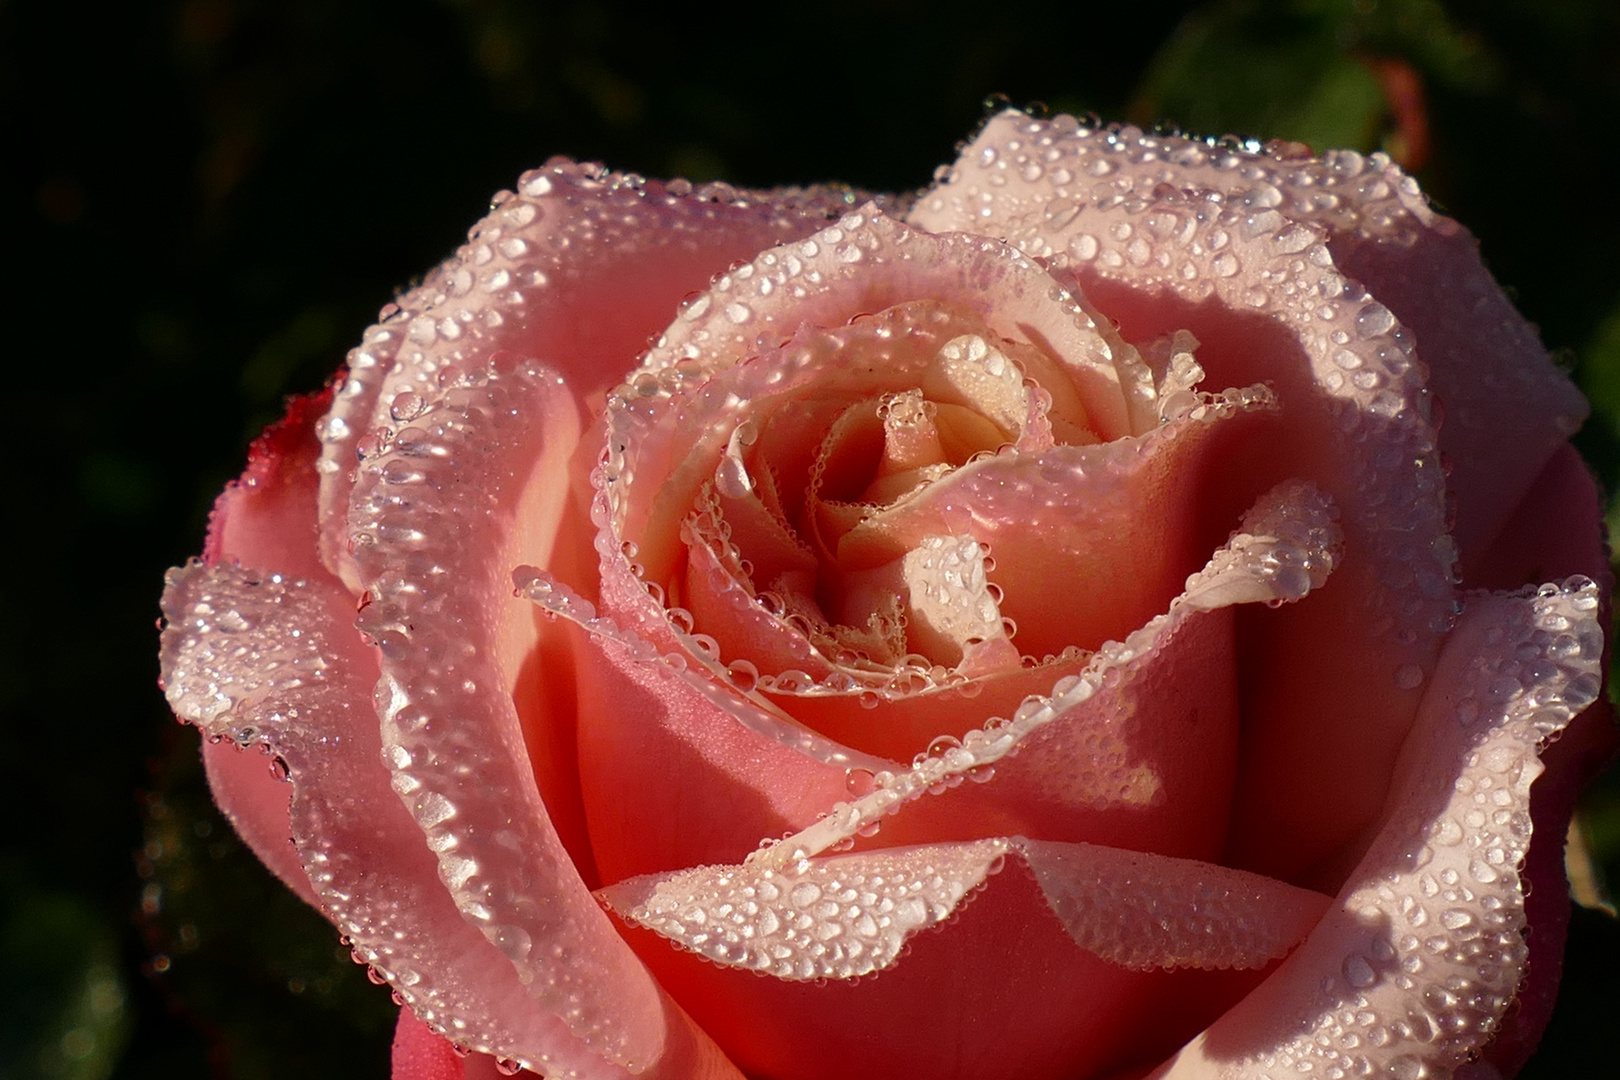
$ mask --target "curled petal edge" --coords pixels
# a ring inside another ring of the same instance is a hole
[[[1280,1070],[1373,1075],[1447,1077],[1486,1048],[1511,1008],[1528,968],[1522,872],[1531,837],[1530,786],[1544,769],[1537,753],[1601,695],[1603,642],[1600,588],[1585,577],[1511,594],[1472,593],[1449,640],[1396,772],[1383,830],[1314,931],[1269,979],[1154,1074],[1155,1080],[1256,1080]]]

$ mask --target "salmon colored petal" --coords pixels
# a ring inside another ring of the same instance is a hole
[[[849,752],[760,704],[749,692],[755,680],[750,674],[745,681],[706,669],[704,653],[688,639],[683,650],[667,654],[597,614],[589,603],[532,568],[520,568],[515,577],[519,594],[582,628],[575,641],[579,699],[600,703],[593,723],[580,730],[578,761],[592,841],[602,879],[610,883],[639,874],[742,857],[762,840],[809,824],[827,806],[846,794],[846,770],[859,764],[871,772],[884,764]]]
[[[1240,728],[1235,668],[1234,622],[1229,611],[1181,618],[1174,629],[1110,669],[1097,692],[1058,712],[1049,723],[1025,737],[1015,753],[965,774],[965,780],[934,796],[910,801],[902,812],[881,819],[878,838],[887,845],[1016,834],[1044,840],[1082,840],[1095,844],[1208,860],[1219,857],[1228,827]],[[1045,685],[1005,705],[986,692],[979,697],[938,706],[979,720],[981,733],[985,717],[1010,717],[1078,676],[1047,674]],[[929,746],[934,754],[947,753],[960,734]],[[1090,665],[1082,659],[1065,666],[1083,674]]]
[[[847,209],[855,194],[845,189],[819,188],[770,192],[741,191],[725,186],[652,181],[558,158],[520,177],[516,192],[500,192],[489,215],[470,229],[467,242],[419,286],[383,309],[336,381],[336,398],[321,431],[321,552],[328,565],[359,592],[348,549],[347,510],[357,457],[376,453],[463,369],[481,369],[496,352],[510,350],[542,360],[563,373],[583,401],[612,386],[666,324],[683,296],[705,287],[714,274],[775,244],[807,235]]]
[[[1059,680],[1047,695],[1028,698],[1007,718],[993,718],[961,739],[940,740],[906,770],[872,776],[872,790],[833,807],[812,826],[754,852],[749,861],[781,867],[853,841],[926,796],[946,794],[972,774],[996,767],[1076,709],[1135,673],[1130,669],[1163,647],[1190,620],[1235,604],[1290,604],[1324,587],[1345,553],[1335,506],[1310,485],[1299,481],[1282,484],[1262,496],[1244,516],[1241,527],[1199,572],[1188,577],[1184,592],[1163,612],[1119,642],[1106,642],[1079,674]],[[1105,727],[1118,718],[1106,712],[1096,719]],[[1127,778],[1137,770],[1120,770]]]
[[[1521,871],[1532,834],[1531,784],[1544,770],[1537,751],[1601,693],[1603,649],[1599,589],[1587,578],[1516,594],[1472,594],[1440,661],[1396,771],[1384,826],[1321,923],[1267,982],[1191,1043],[1157,1075],[1168,1077],[1258,1077],[1284,1070],[1325,1074],[1417,1076],[1446,1073],[1471,1059],[1495,1036],[1526,974],[1526,916]]]
[[[391,1047],[392,1080],[468,1080],[464,1065],[467,1059],[457,1053],[449,1041],[436,1034],[408,1009],[401,1009]]]

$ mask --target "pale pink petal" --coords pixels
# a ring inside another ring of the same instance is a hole
[[[337,379],[334,404],[321,429],[321,555],[357,592],[360,588],[349,555],[347,509],[357,457],[376,453],[463,369],[479,370],[502,349],[540,359],[563,373],[582,401],[618,382],[686,295],[707,285],[713,275],[760,250],[810,233],[847,208],[855,193],[840,189],[741,191],[725,186],[652,181],[558,158],[520,177],[517,191],[497,193],[491,214],[470,229],[468,242],[417,287],[383,310]]]
[[[1168,1077],[1261,1077],[1279,1071],[1403,1076],[1442,1075],[1471,1059],[1490,1042],[1511,1008],[1527,969],[1526,916],[1521,870],[1531,839],[1531,784],[1544,770],[1537,751],[1601,693],[1603,648],[1598,587],[1575,577],[1564,585],[1513,594],[1471,594],[1457,628],[1452,632],[1397,768],[1382,829],[1321,923],[1267,982],[1191,1043],[1160,1073]]]
[[[1453,230],[1391,166],[1344,153],[1319,161],[1220,148],[1182,138],[1146,136],[1134,128],[1091,130],[1066,117],[1042,122],[1010,113],[994,119],[940,186],[920,199],[910,219],[931,229],[973,226],[1004,238],[1083,289],[1092,305],[1118,322],[1125,339],[1146,342],[1186,328],[1200,341],[1196,359],[1216,386],[1270,381],[1284,413],[1272,466],[1314,478],[1342,509],[1349,555],[1334,585],[1312,604],[1247,621],[1245,744],[1229,862],[1294,880],[1335,883],[1356,855],[1355,840],[1382,804],[1392,763],[1453,614],[1456,547],[1446,528],[1443,467],[1421,363],[1409,331],[1335,261],[1335,234],[1364,233],[1382,243],[1411,243],[1426,230]],[[1320,647],[1331,641],[1356,642],[1340,651]]]
[[[1048,905],[1077,945],[1120,966],[1145,970],[1179,968],[1259,968],[1284,956],[1314,925],[1332,898],[1256,875],[1198,861],[1087,844],[1036,841],[1015,837],[869,851],[803,861],[785,870],[745,865],[708,866],[626,880],[599,894],[618,914],[724,966],[760,971],[788,981],[855,978],[889,968],[910,936],[944,921],[1015,853],[1031,870]]]
[[[1446,484],[1456,499],[1454,533],[1466,572],[1470,559],[1492,542],[1553,454],[1562,449],[1589,413],[1588,403],[1566,374],[1554,366],[1535,329],[1516,309],[1481,261],[1477,240],[1458,224],[1440,217],[1408,246],[1354,233],[1336,233],[1328,243],[1337,264],[1362,283],[1415,335],[1419,358],[1429,371],[1429,386],[1444,411],[1438,443],[1449,470]]]
[[[368,592],[357,625],[377,647],[382,740],[392,785],[423,832],[453,906],[510,962],[502,976],[518,979],[524,996],[562,1019],[570,1031],[609,1061],[644,1066],[659,1059],[671,1037],[659,988],[624,945],[591,897],[543,802],[512,693],[541,636],[531,607],[512,597],[509,568],[524,557],[547,561],[567,496],[564,477],[580,431],[576,400],[557,372],[530,361],[498,356],[447,385],[383,451],[362,463],[350,511],[355,571]],[[525,704],[549,714],[536,727],[567,721],[542,684]],[[565,809],[572,791],[545,792]]]
[[[624,1077],[568,1031],[564,1024],[523,993],[514,971],[450,903],[419,830],[389,786],[370,698],[376,662],[349,627],[353,598],[330,576],[306,581],[224,565],[194,566],[173,572],[165,596],[164,673],[171,707],[211,737],[268,749],[292,782],[279,807],[261,806],[243,835],[250,840],[281,831],[280,851],[290,836],[317,904],[351,942],[357,959],[370,964],[422,1018],[474,1048],[591,1076]],[[224,785],[226,805],[243,810],[236,765],[220,765],[216,751],[209,772]],[[467,956],[487,953],[486,962],[468,966]],[[266,760],[253,755],[260,774],[267,774]]]
[[[712,865],[622,881],[602,891],[603,900],[623,918],[653,930],[716,963],[761,972],[785,980],[850,979],[880,971],[895,963],[908,936],[944,921],[992,873],[999,871],[1010,842],[997,838],[966,843],[880,850],[802,862],[786,872],[740,865]]]
[[[1209,863],[1096,845],[1022,840],[1014,844],[1032,870],[1054,912],[1079,946],[1121,966],[1143,969],[1183,967],[1212,968],[1259,968],[1281,958],[1305,937],[1331,901],[1329,897],[1257,875]]]

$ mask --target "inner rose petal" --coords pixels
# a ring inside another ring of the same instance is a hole
[[[827,234],[871,228],[861,260],[899,257],[898,281],[921,277],[932,293],[918,298],[895,297],[896,283],[855,285],[832,263],[814,270],[782,249],[715,283],[608,402],[608,449],[599,475],[603,610],[629,631],[674,645],[691,634],[707,665],[782,713],[860,750],[905,761],[943,733],[961,738],[972,724],[933,709],[873,709],[995,676],[1033,670],[1036,684],[1160,613],[1261,490],[1245,462],[1259,455],[1274,399],[1263,386],[1213,396],[1197,393],[1196,339],[1181,331],[1138,351],[1104,330],[1076,297],[1011,251],[977,241],[967,252],[941,251],[955,241],[897,230],[886,218],[855,215]],[[774,263],[821,292],[760,305],[735,301],[728,320],[780,326],[782,304],[803,316],[828,317],[842,288],[850,301],[884,295],[899,302],[839,325],[805,321],[782,339],[765,329],[749,344],[714,321],[713,306]],[[1054,574],[1072,584],[1060,597],[1048,588]],[[1201,461],[1232,464],[1214,477]]]

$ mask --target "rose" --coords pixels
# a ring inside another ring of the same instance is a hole
[[[203,728],[215,797],[264,860],[335,923],[403,1002],[395,1068],[458,1071],[445,1041],[551,1074],[1062,1076],[1287,1069],[1437,1075],[1476,1058],[1511,1072],[1533,1046],[1551,1001],[1562,923],[1556,841],[1577,784],[1613,736],[1599,711],[1601,590],[1605,564],[1592,482],[1564,441],[1585,407],[1481,267],[1471,239],[1383,158],[1214,144],[1005,113],[912,206],[836,190],[756,192],[651,182],[559,161],[524,176],[450,261],[380,318],[327,394],[295,403],[218,503],[203,561],[174,572],[165,598],[164,681],[177,714]],[[236,749],[254,742],[276,757],[270,772]]]

